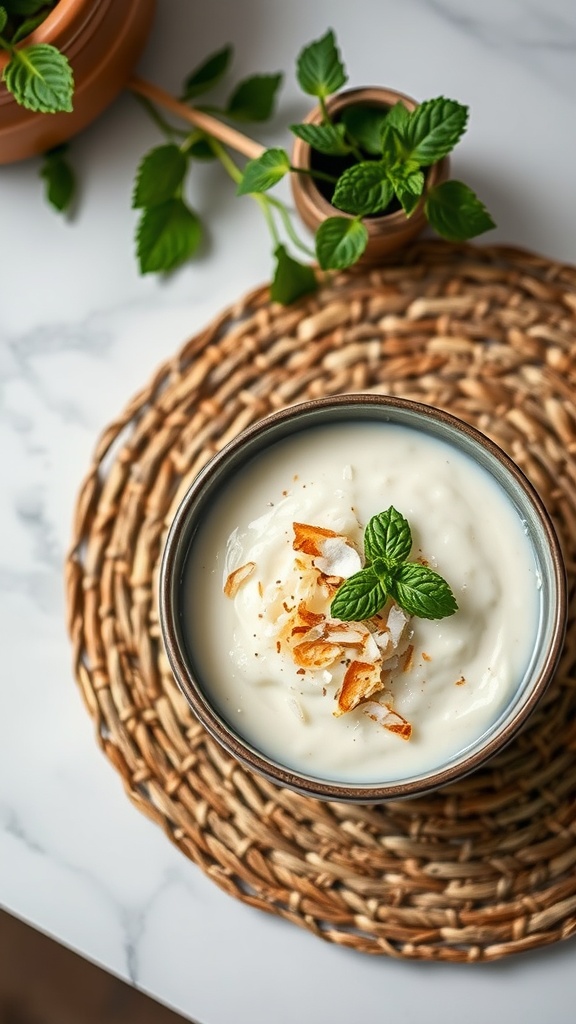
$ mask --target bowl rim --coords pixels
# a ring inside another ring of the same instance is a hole
[[[506,746],[521,729],[551,682],[562,652],[567,620],[567,577],[560,542],[550,515],[539,494],[522,470],[500,446],[477,428],[451,413],[431,405],[397,396],[360,392],[307,400],[273,412],[243,430],[210,459],[198,473],[179,502],[168,530],[161,559],[159,579],[159,615],[161,634],[169,664],[177,684],[195,715],[213,738],[241,764],[276,784],[310,797],[341,802],[370,803],[423,795],[469,774]],[[489,454],[512,477],[538,522],[551,565],[550,584],[555,597],[554,608],[548,609],[550,640],[542,665],[526,696],[500,728],[488,738],[486,743],[458,760],[419,776],[381,783],[359,783],[325,780],[288,767],[263,753],[236,732],[210,704],[187,659],[178,626],[178,611],[174,597],[181,567],[180,554],[189,529],[190,515],[198,498],[224,467],[236,472],[235,457],[278,426],[296,424],[314,414],[348,409],[351,415],[361,406],[409,413],[432,422],[446,441],[446,430],[466,439]]]

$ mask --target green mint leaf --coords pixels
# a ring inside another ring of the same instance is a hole
[[[45,182],[45,194],[49,203],[59,212],[66,212],[70,207],[75,194],[76,185],[74,173],[65,156],[66,147],[62,146],[54,149],[45,154],[40,173]]]
[[[302,90],[309,95],[324,99],[341,89],[348,79],[337,48],[333,31],[329,30],[326,35],[310,44],[302,50],[297,59],[297,79]]]
[[[272,301],[278,302],[284,305],[288,305],[305,295],[317,290],[318,285],[316,277],[312,267],[300,263],[290,256],[283,245],[279,245],[275,252],[276,264],[274,277],[270,289],[270,297]]]
[[[394,127],[401,135],[410,115],[408,108],[400,101],[397,101],[388,111],[386,117],[386,124],[390,127]]]
[[[0,34],[4,29],[8,19],[7,13],[4,7],[0,7]]]
[[[237,189],[237,195],[265,192],[278,183],[290,170],[290,162],[287,152],[282,149],[276,148],[266,150],[261,156],[249,161],[245,166],[242,178]]]
[[[359,216],[383,212],[388,205],[393,195],[393,189],[389,179],[386,165],[380,161],[365,161],[349,168],[340,177],[336,185],[331,204],[344,211]]]
[[[399,131],[394,125],[385,122],[380,137],[380,150],[382,161],[385,167],[391,170],[397,167],[399,163],[405,163],[405,152]],[[413,165],[417,168],[417,164]]]
[[[408,155],[422,166],[428,166],[438,161],[450,153],[465,131],[468,118],[468,108],[455,101],[441,97],[422,103],[411,113],[402,128],[402,136],[407,148]]]
[[[367,568],[361,570],[346,580],[337,591],[330,606],[330,612],[333,617],[345,621],[359,621],[371,618],[382,608],[386,601],[387,595],[380,579],[371,569]]]
[[[332,270],[344,269],[355,264],[364,251],[368,240],[368,231],[360,220],[341,217],[332,217],[326,219],[317,229],[315,242],[316,254],[320,267],[325,270]]]
[[[427,619],[439,619],[452,615],[459,607],[448,584],[440,575],[428,567],[417,563],[404,562],[395,572],[390,587],[390,594],[408,614]]]
[[[187,146],[187,153],[191,158],[204,161],[217,159],[213,149],[207,136],[206,136],[199,132],[198,138]]]
[[[282,73],[271,75],[257,75],[249,78],[240,83],[230,98],[225,113],[231,118],[242,121],[262,122],[269,118],[273,111],[276,95],[282,81]]]
[[[194,255],[200,244],[202,237],[202,227],[198,217],[181,199],[172,198],[161,204],[145,209],[142,214],[137,229],[137,254],[141,273],[166,272],[173,270]]]
[[[388,509],[372,517],[366,527],[364,538],[364,550],[367,561],[373,561],[381,557],[387,567],[398,565],[406,560],[410,553],[412,545],[412,537],[409,524],[405,517],[391,505]]]
[[[424,175],[422,171],[411,171],[401,167],[391,169],[390,178],[394,191],[402,206],[407,216],[410,217],[418,205],[424,189],[425,179]]]
[[[38,26],[42,24],[46,17],[45,11],[32,17],[27,18],[20,24],[14,33],[11,40],[13,45],[24,39],[34,31]]]
[[[42,113],[67,112],[72,111],[73,79],[72,70],[65,56],[49,44],[36,44],[14,51],[3,72],[3,81],[18,103],[28,109]]]
[[[458,181],[449,181],[436,186],[428,192],[425,203],[425,213],[430,224],[439,235],[450,241],[465,241],[495,227],[495,223],[483,204],[469,187]]]
[[[152,207],[172,198],[181,185],[187,169],[187,159],[176,144],[166,144],[153,149],[143,157],[137,171],[132,199],[132,208]]]
[[[182,97],[183,102],[189,101],[207,92],[221,80],[230,65],[233,53],[232,47],[228,45],[207,58],[204,62],[191,72],[185,81]]]
[[[298,124],[289,126],[292,132],[318,152],[329,155],[343,156],[351,153],[351,148],[346,139],[346,130],[343,124],[314,125],[310,124]]]
[[[379,107],[356,105],[343,109],[341,117],[341,121],[349,137],[363,150],[368,154],[377,156],[381,154],[381,133],[388,116],[386,109]]]

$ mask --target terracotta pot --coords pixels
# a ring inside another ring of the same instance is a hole
[[[402,210],[381,216],[364,218],[369,237],[367,247],[359,262],[363,264],[376,264],[384,257],[405,245],[422,232],[426,224],[423,199],[409,219]],[[291,174],[291,184],[294,201],[299,214],[308,228],[314,232],[325,219],[334,216],[348,216],[335,207],[323,196],[310,176]],[[390,107],[400,100],[411,112],[418,105],[416,100],[401,93],[384,88],[359,88],[345,91],[331,98],[327,103],[329,114],[336,115],[350,105],[365,105]],[[308,144],[297,137],[293,147],[292,162],[295,167],[309,168],[311,152]],[[431,187],[447,179],[449,172],[449,159],[445,158],[429,168],[427,175],[427,187]],[[317,106],[305,119],[305,123],[320,124],[322,120],[321,110]]]
[[[114,99],[125,85],[147,39],[155,10],[155,0],[61,0],[39,28],[19,44],[51,43],[68,56],[74,72],[75,87],[73,112],[50,114],[32,112],[18,105],[4,85],[0,83],[0,163],[9,163],[41,153],[69,139],[95,119]],[[5,52],[0,55],[0,73],[9,60]]]

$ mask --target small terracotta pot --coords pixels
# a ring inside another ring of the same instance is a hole
[[[157,0],[61,0],[38,28],[18,45],[50,42],[67,56],[73,68],[75,87],[72,112],[51,114],[32,112],[18,105],[4,85],[0,83],[0,164],[11,163],[43,152],[69,139],[95,119],[115,98],[125,85],[148,37]],[[0,56],[0,74],[8,61],[8,54],[2,52]]]
[[[364,264],[377,264],[382,258],[404,246],[423,231],[427,223],[424,213],[423,199],[409,219],[403,210],[377,217],[364,218],[364,223],[368,231],[369,238],[365,252],[358,262]],[[326,218],[336,216],[349,216],[332,205],[319,191],[313,179],[308,175],[291,174],[291,183],[293,196],[298,213],[307,227],[314,232]],[[393,107],[400,100],[411,112],[418,104],[416,100],[399,92],[384,88],[359,88],[342,92],[328,100],[327,107],[330,115],[337,115],[345,108],[354,105]],[[296,138],[292,153],[292,162],[295,167],[310,168],[311,147],[300,138]],[[449,159],[445,158],[429,168],[427,175],[427,188],[431,187],[447,179],[449,172]],[[305,119],[305,123],[320,124],[322,120],[322,111],[317,106]]]

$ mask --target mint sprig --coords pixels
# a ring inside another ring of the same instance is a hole
[[[428,619],[440,619],[454,614],[459,608],[448,583],[438,573],[421,563],[407,561],[413,544],[409,522],[392,505],[388,509],[371,518],[366,528],[364,537],[365,567],[345,581],[338,590],[331,604],[331,616],[344,621],[360,621],[376,615],[390,597],[410,615]]]

